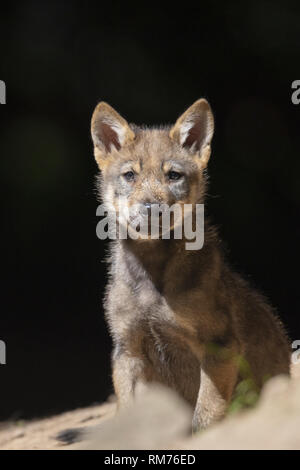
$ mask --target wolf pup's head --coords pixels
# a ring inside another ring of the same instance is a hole
[[[212,111],[206,99],[199,99],[180,116],[174,126],[155,128],[140,127],[130,124],[105,102],[100,102],[95,109],[92,117],[91,128],[95,158],[101,171],[100,186],[99,188],[102,200],[108,209],[113,207],[117,214],[122,214],[130,222],[134,221],[135,227],[155,205],[167,206],[203,203],[205,191],[205,171],[211,152],[211,144],[214,128],[214,121]]]

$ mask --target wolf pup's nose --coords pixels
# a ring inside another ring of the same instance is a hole
[[[151,211],[152,208],[159,205],[159,202],[157,201],[153,201],[151,202],[144,202],[144,207],[149,211]]]
[[[150,217],[155,214],[158,215],[159,218],[161,218],[162,212],[161,214],[160,203],[157,201],[156,201],[148,202],[148,201],[143,203],[144,213],[147,213],[148,217]],[[151,211],[153,210],[154,212]]]
[[[148,202],[145,202],[144,205],[147,210],[151,210],[151,206],[155,203]]]

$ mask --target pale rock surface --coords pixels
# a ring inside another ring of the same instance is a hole
[[[117,449],[121,450],[132,449],[155,449],[168,448],[176,441],[190,434],[191,430],[192,411],[184,401],[176,394],[170,390],[160,385],[155,385],[148,388],[136,398],[134,404],[124,411],[120,411],[114,418],[99,425],[91,432],[87,433],[87,440],[78,448],[85,449],[106,449],[113,450]]]
[[[134,406],[117,415],[115,402],[111,402],[72,411],[48,418],[29,422],[9,423],[0,423],[0,449],[75,449],[79,447],[87,449],[160,449],[183,449],[187,450],[208,449],[300,449],[300,364],[292,366],[292,379],[277,377],[269,381],[266,385],[257,406],[253,409],[231,416],[207,430],[192,437],[187,437],[191,421],[191,411],[176,394],[161,387],[155,387],[138,397]],[[88,439],[80,444],[62,445],[54,439],[57,433],[68,428],[83,428],[92,426],[93,432],[88,434]]]

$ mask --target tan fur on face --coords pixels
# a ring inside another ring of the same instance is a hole
[[[118,150],[113,148],[98,160],[103,176],[103,181],[107,183],[103,189],[103,197],[108,203],[108,195],[110,195],[109,202],[118,210],[119,193],[115,196],[111,186],[115,188],[123,173],[133,170],[136,174],[136,180],[130,193],[126,198],[128,207],[138,203],[142,203],[148,201],[171,205],[175,203],[199,203],[203,201],[205,190],[205,178],[198,157],[190,154],[189,150],[184,148],[169,136],[170,128],[166,127],[158,129],[139,128],[134,125],[133,130],[135,135],[134,139]],[[172,169],[184,173],[188,189],[184,197],[172,193],[170,186],[166,180],[167,173]],[[125,199],[121,197],[123,205]]]
[[[198,100],[179,117],[174,126],[170,129],[165,128],[164,133],[168,132],[168,136],[172,142],[178,145],[174,148],[164,139],[157,139],[157,135],[153,134],[150,141],[143,141],[143,149],[136,149],[136,152],[132,147],[128,150],[132,156],[140,151],[143,154],[148,151],[148,157],[157,156],[159,150],[165,151],[165,155],[171,155],[174,150],[179,153],[193,156],[196,164],[202,169],[206,168],[211,152],[210,144],[213,136],[214,126],[214,121],[210,106],[205,99]],[[105,168],[113,159],[128,155],[128,152],[124,152],[127,148],[135,139],[135,134],[125,119],[120,116],[111,106],[104,102],[100,102],[95,109],[92,117],[91,126],[91,131],[94,143],[94,149],[96,161],[101,169]],[[100,143],[99,135],[97,131],[101,125],[112,126],[111,136],[112,148],[108,149]],[[193,136],[188,133],[193,131],[193,125],[198,132],[197,123],[201,123],[202,140],[199,144],[198,151],[192,144],[190,150],[182,152],[184,147],[188,148],[186,144]],[[117,126],[119,129],[121,140],[115,134]]]

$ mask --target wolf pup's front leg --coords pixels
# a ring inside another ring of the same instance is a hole
[[[193,418],[192,428],[193,432],[197,432],[216,422],[223,417],[230,402],[237,381],[238,373],[238,366],[234,356],[227,359],[222,359],[211,356],[206,356],[202,362],[200,374],[201,380],[199,392]]]
[[[113,356],[113,380],[114,388],[117,398],[117,405],[119,410],[125,408],[131,405],[138,386],[142,386],[143,380],[142,381],[144,367],[143,362],[140,358],[136,357],[124,352],[120,353],[116,347]]]

